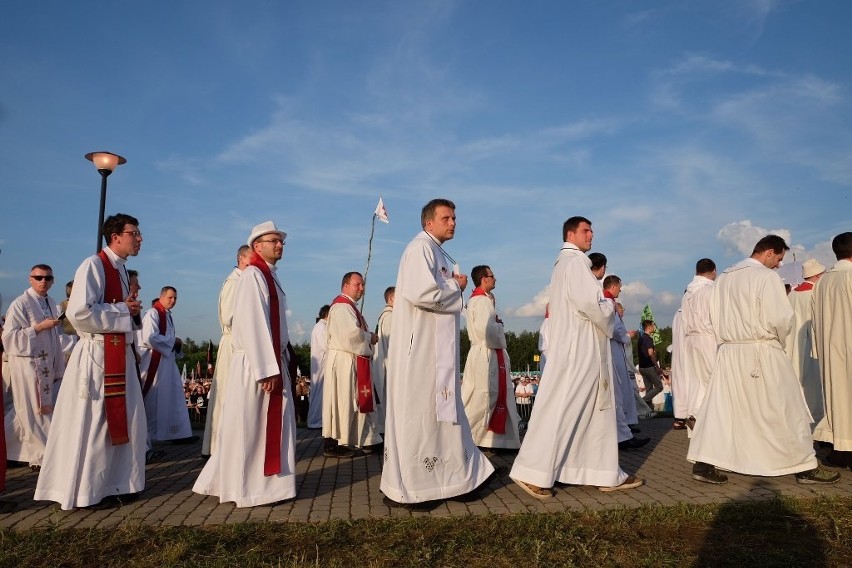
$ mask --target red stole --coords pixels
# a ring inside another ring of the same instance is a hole
[[[124,333],[104,333],[104,400],[107,425],[112,445],[121,445],[129,442],[126,402],[126,342]],[[104,303],[119,303],[124,301],[121,280],[118,270],[114,267],[105,252],[101,250],[98,255],[103,266],[105,278]]]
[[[489,421],[487,430],[499,434],[506,434],[506,423],[508,419],[508,410],[506,405],[507,391],[507,373],[505,361],[505,354],[503,349],[495,349],[498,367],[498,394],[496,403]],[[478,296],[489,296],[485,291],[478,287],[472,291],[471,298]],[[495,319],[499,322],[499,318],[495,315]]]
[[[797,292],[809,291],[813,289],[814,288],[814,284],[813,283],[808,281],[803,281],[800,285],[793,289]]]
[[[356,355],[356,384],[358,408],[360,413],[369,413],[374,411],[373,388],[371,373],[371,366],[372,358],[360,355]],[[339,304],[347,304],[353,309],[359,321],[359,324],[362,330],[367,330],[366,322],[361,313],[353,302],[347,296],[340,295],[332,301],[332,305]]]
[[[154,381],[161,357],[161,353],[152,347],[152,352],[147,375],[145,382],[142,388],[143,397],[146,396]],[[167,312],[158,299],[153,306],[157,312],[159,320],[159,335],[165,335],[167,328]]]
[[[278,475],[281,471],[281,440],[283,425],[283,373],[281,355],[281,318],[277,287],[271,271],[265,260],[254,251],[251,258],[250,264],[258,268],[264,277],[269,293],[269,323],[271,331],[271,340],[278,367],[280,378],[270,395],[266,419],[264,471],[264,476]]]
[[[612,293],[608,290],[604,290],[603,293],[604,297],[613,300],[614,303],[616,299]]]

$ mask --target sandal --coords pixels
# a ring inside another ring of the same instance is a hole
[[[514,478],[511,478],[517,485],[530,495],[537,499],[544,500],[551,498],[553,496],[553,492],[551,489],[543,488],[530,484]]]
[[[603,492],[610,492],[635,488],[640,486],[644,484],[644,480],[634,475],[629,475],[620,485],[612,487],[603,487],[599,486],[598,489]]]

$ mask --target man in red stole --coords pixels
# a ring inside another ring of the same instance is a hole
[[[65,368],[67,380],[60,390],[34,499],[55,501],[65,510],[95,505],[110,497],[106,504],[121,504],[143,489],[145,482],[146,422],[141,389],[133,349],[133,318],[141,313],[141,305],[131,294],[125,261],[139,252],[143,240],[136,218],[119,213],[105,220],[102,233],[108,245],[97,254],[84,260],[76,272],[66,314],[80,337]]]
[[[277,229],[271,220],[254,227],[246,243],[252,248],[251,261],[237,281],[231,333],[232,348],[229,378],[224,392],[218,394],[225,396],[220,424],[227,425],[219,430],[216,450],[206,464],[193,488],[193,492],[219,497],[220,502],[234,501],[237,507],[249,507],[267,504],[293,498],[296,494],[295,443],[296,424],[290,382],[287,347],[289,339],[286,317],[286,298],[276,274],[276,264],[282,258],[286,233]]]
[[[511,383],[511,365],[507,351],[503,323],[496,312],[495,301],[492,292],[496,285],[496,278],[490,267],[481,265],[472,268],[471,275],[475,288],[468,302],[466,315],[467,329],[471,344],[464,369],[461,392],[465,413],[469,421],[474,441],[481,448],[516,450],[520,447],[519,428],[520,418],[513,400],[514,387]]]
[[[324,442],[324,457],[347,458],[357,454],[352,448],[366,448],[368,452],[377,448],[382,442],[375,419],[375,403],[371,371],[373,347],[378,341],[378,335],[368,330],[366,322],[355,303],[364,295],[364,283],[362,275],[357,272],[347,272],[342,279],[341,293],[331,304],[327,324],[327,350],[324,366],[323,411],[322,423]]]

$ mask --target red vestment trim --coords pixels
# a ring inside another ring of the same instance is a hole
[[[271,332],[271,339],[279,373],[279,379],[270,395],[266,418],[265,441],[264,476],[271,476],[281,473],[281,441],[283,425],[283,374],[281,354],[281,344],[280,309],[276,284],[268,264],[258,253],[254,252],[249,263],[260,270],[263,275],[268,288],[269,296],[269,321]]]
[[[162,355],[152,346],[152,352],[147,375],[145,382],[142,388],[143,397],[147,395],[154,381]],[[167,328],[167,313],[165,309],[158,299],[153,306],[158,313],[159,323],[159,335],[165,335]]]
[[[794,291],[800,292],[805,291],[809,291],[813,289],[815,285],[811,282],[807,281],[805,281],[795,288],[794,287]]]
[[[371,358],[360,355],[356,355],[356,385],[358,409],[360,413],[369,413],[374,411],[373,385],[371,374]],[[339,304],[347,304],[353,309],[358,319],[360,328],[367,332],[367,327],[366,322],[361,313],[353,302],[346,296],[340,295],[332,301],[332,305]]]
[[[124,333],[103,333],[104,345],[104,401],[108,432],[112,445],[121,445],[129,442],[128,425],[126,402],[126,342]],[[118,271],[112,264],[105,252],[102,250],[97,254],[103,266],[105,278],[104,303],[117,303],[124,301],[121,279]]]
[[[507,393],[507,374],[505,362],[505,354],[503,349],[494,349],[496,355],[498,366],[498,393],[497,400],[490,419],[487,430],[499,434],[505,434],[506,430],[506,423],[508,419],[508,411],[506,403]],[[485,291],[478,287],[472,291],[471,298],[478,296],[489,296]],[[499,318],[495,315],[495,319],[499,322]]]

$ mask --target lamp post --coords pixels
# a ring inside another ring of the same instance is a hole
[[[107,185],[107,177],[111,174],[115,167],[126,163],[126,158],[110,152],[91,152],[85,155],[85,158],[93,162],[102,177],[99,214],[97,245],[96,246],[96,254],[102,249],[102,235],[101,233],[104,220],[105,205]]]

